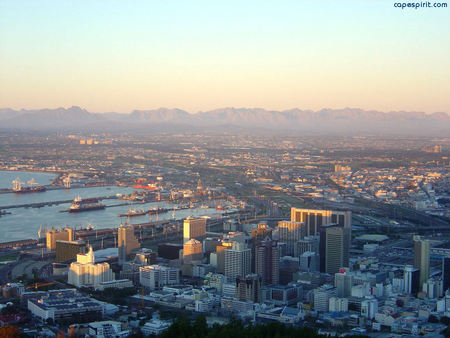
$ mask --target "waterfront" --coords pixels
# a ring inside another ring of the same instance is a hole
[[[97,229],[118,227],[121,222],[128,221],[132,224],[143,223],[158,219],[163,220],[172,218],[174,213],[170,212],[154,215],[145,215],[128,218],[118,218],[118,214],[126,213],[131,207],[145,210],[156,207],[173,208],[174,204],[153,202],[143,204],[125,205],[114,207],[107,207],[106,209],[76,213],[59,212],[69,208],[70,203],[66,203],[38,208],[16,208],[6,210],[11,213],[0,217],[0,228],[2,232],[0,242],[4,242],[32,238],[37,238],[37,233],[41,225],[47,228],[69,226],[78,228],[92,225]],[[40,193],[17,194],[13,193],[0,194],[0,206],[5,206],[18,204],[35,203],[63,200],[72,200],[79,195],[84,198],[121,194],[130,194],[134,188],[112,186],[114,187],[92,187],[71,189],[51,190]],[[181,219],[192,215],[197,216],[216,214],[220,213],[214,209],[193,208],[193,209],[176,210],[175,219]],[[18,177],[23,181],[28,177],[36,177],[34,173],[15,172],[14,178]],[[110,199],[101,201],[108,206],[125,203],[124,200]],[[11,176],[11,172],[0,172],[0,181],[5,183]]]
[[[12,188],[12,181],[18,178],[23,182],[26,183],[30,180],[34,178],[35,181],[41,185],[47,185],[51,183],[51,181],[58,175],[51,173],[36,172],[16,171],[0,171],[0,189]],[[1,201],[0,204],[1,206]]]

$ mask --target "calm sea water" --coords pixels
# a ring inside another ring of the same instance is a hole
[[[78,213],[62,213],[58,211],[68,209],[71,203],[54,206],[47,206],[40,208],[20,208],[6,209],[12,214],[0,216],[0,242],[4,242],[32,238],[37,238],[37,233],[41,225],[48,229],[67,225],[73,227],[85,227],[92,224],[97,229],[118,227],[122,221],[126,221],[116,215],[127,212],[131,207],[128,205]],[[125,187],[90,187],[85,188],[54,190],[38,193],[16,194],[12,193],[0,194],[0,206],[63,200],[72,200],[78,196],[84,198],[114,195],[118,193],[125,194],[131,193],[134,189]],[[22,181],[33,179],[41,184],[47,184],[56,176],[51,174],[20,172],[0,172],[0,187],[10,187],[9,183],[17,177]],[[196,209],[178,210],[175,214],[175,219],[181,219],[190,216],[199,216],[217,214],[218,210],[208,209],[194,208]],[[156,221],[156,215],[144,215],[130,218],[129,223],[134,224],[144,223],[151,220]],[[132,207],[138,209],[147,209],[155,207],[173,207],[173,204],[162,203],[155,203],[137,204]],[[112,205],[126,202],[122,200],[111,199],[101,201],[107,205]],[[159,220],[172,219],[173,212],[158,214]]]

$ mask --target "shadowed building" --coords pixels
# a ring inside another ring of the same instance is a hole
[[[82,240],[74,241],[56,240],[56,257],[55,262],[60,263],[76,259],[78,253],[85,253],[87,250],[87,244]]]
[[[274,284],[279,284],[279,249],[276,241],[271,241],[268,237],[257,246],[256,245],[255,254],[255,271],[261,278],[263,285]]]
[[[338,272],[340,268],[349,266],[350,233],[350,229],[344,227],[331,225],[333,226],[322,226],[320,234],[320,272],[325,273],[334,274]]]

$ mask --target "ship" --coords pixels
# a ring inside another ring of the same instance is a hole
[[[152,215],[156,214],[165,213],[169,211],[170,210],[166,208],[162,208],[156,207],[157,208],[153,208],[148,210],[148,214]]]
[[[91,198],[83,199],[79,196],[75,198],[72,204],[69,208],[68,211],[72,213],[77,212],[96,210],[102,209],[106,208],[104,204],[99,202],[98,198]]]
[[[44,186],[38,184],[33,178],[29,181],[27,182],[29,186],[23,186],[24,182],[21,182],[19,178],[16,178],[13,182],[12,180],[13,188],[13,192],[18,193],[23,193],[40,192],[44,192],[48,189]]]
[[[145,210],[138,210],[131,208],[130,207],[129,211],[123,214],[118,214],[118,217],[130,217],[139,216],[147,214],[147,211]]]

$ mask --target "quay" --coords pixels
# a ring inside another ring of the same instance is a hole
[[[4,209],[21,208],[30,208],[28,207],[35,208],[40,208],[40,207],[56,205],[67,203],[72,203],[74,199],[69,199],[71,200],[62,200],[56,201],[40,202],[34,203],[20,204],[14,205],[0,206],[0,209]],[[117,196],[113,195],[109,195],[111,196],[107,196],[99,197],[98,200],[111,199],[117,199]]]

